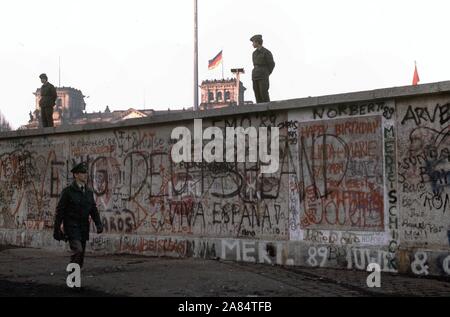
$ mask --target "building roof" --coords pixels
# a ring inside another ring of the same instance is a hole
[[[231,79],[226,79],[212,80],[208,80],[202,81],[202,85],[214,84],[221,83],[225,84],[226,83],[236,83],[236,79],[234,78],[229,78]],[[242,82],[241,83],[242,85]]]

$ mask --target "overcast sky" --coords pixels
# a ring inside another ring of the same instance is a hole
[[[225,77],[231,77],[230,68],[243,67],[247,71],[242,80],[247,89],[244,99],[254,101],[251,78],[253,48],[249,39],[253,34],[262,34],[267,48],[272,51],[276,64],[271,80],[271,100],[279,100],[406,85],[411,84],[416,59],[422,83],[449,80],[450,63],[449,22],[450,2],[446,0],[379,0],[375,1],[355,0],[199,0],[199,80],[222,78],[221,66],[209,72],[207,63],[223,48]],[[133,108],[161,109],[190,107],[193,101],[193,0],[129,0],[125,1],[73,0],[17,0],[2,2],[0,9],[0,90],[0,110],[16,129],[29,120],[28,113],[35,108],[34,91],[40,87],[39,73],[46,72],[51,83],[58,85],[58,60],[61,56],[62,71],[61,85],[79,88],[87,97],[87,112],[103,111],[107,105],[113,110]]]

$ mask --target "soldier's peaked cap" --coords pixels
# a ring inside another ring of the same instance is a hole
[[[40,75],[39,78],[44,79],[48,79],[47,75],[44,73]]]
[[[81,163],[76,165],[75,165],[71,171],[73,173],[87,173],[87,165],[85,163]]]
[[[255,36],[251,37],[250,41],[254,41],[257,40],[262,41],[262,35],[258,35],[260,34],[256,35],[253,35]]]

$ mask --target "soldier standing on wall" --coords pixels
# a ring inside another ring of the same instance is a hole
[[[89,215],[95,223],[98,235],[103,232],[103,228],[92,190],[86,186],[87,180],[87,168],[86,164],[82,163],[75,166],[71,171],[74,177],[74,182],[63,190],[58,204],[56,210],[56,215],[54,227],[54,238],[59,241],[69,241],[70,249],[72,250],[71,263],[76,263],[82,267],[84,262],[84,258],[86,243],[89,239],[89,230],[90,228]]]
[[[263,45],[263,40],[261,35],[255,35],[249,40],[253,42],[253,47],[256,49],[253,53],[252,59],[253,59],[254,68],[252,74],[253,85],[253,89],[255,94],[256,103],[261,103],[270,102],[269,89],[270,85],[269,81],[269,77],[272,73],[274,69],[275,65],[272,53],[267,49]]]
[[[42,84],[43,84],[41,88],[40,93],[41,99],[40,97],[39,105],[41,109],[41,122],[43,127],[54,127],[53,116],[53,112],[54,108],[57,98],[57,93],[56,89],[53,85],[48,82],[48,78],[46,74],[41,74],[40,77]]]

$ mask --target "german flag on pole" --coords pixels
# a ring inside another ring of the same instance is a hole
[[[224,51],[220,51],[212,60],[209,60],[208,69],[211,70],[217,67],[222,61],[222,52]]]

